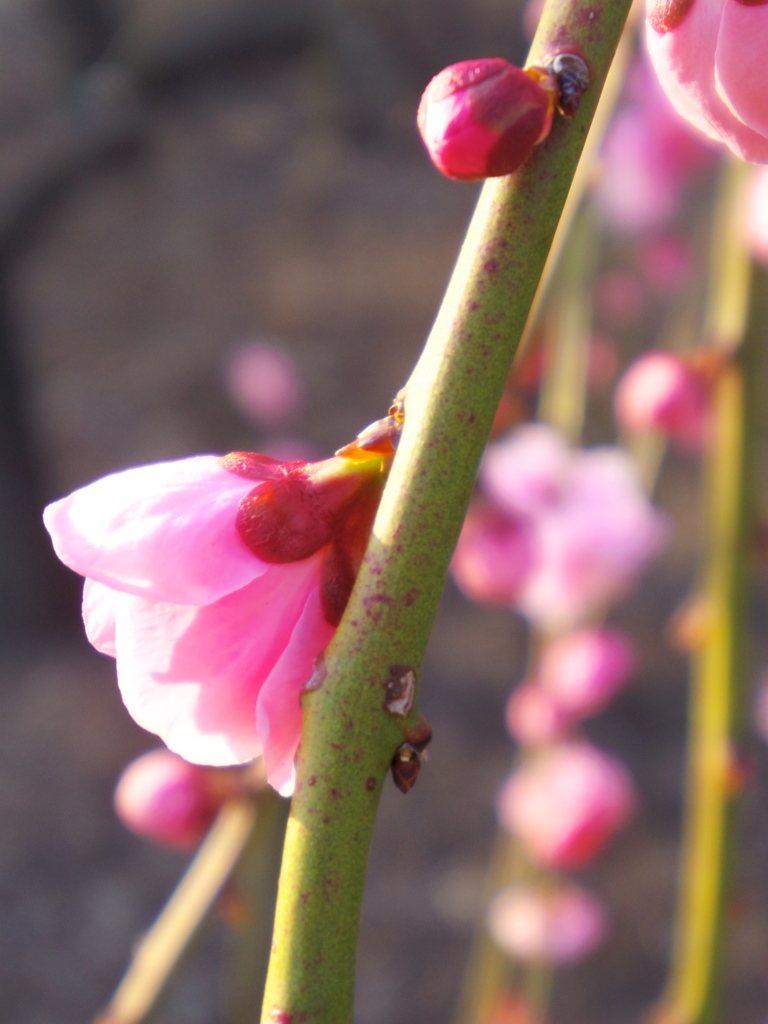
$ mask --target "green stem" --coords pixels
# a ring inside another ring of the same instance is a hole
[[[252,799],[231,798],[222,808],[213,826],[164,909],[139,944],[129,968],[105,1010],[99,1015],[94,1024],[139,1024],[149,1016],[167,985],[173,973],[220,893],[251,835],[257,816],[257,805]]]
[[[227,1024],[253,1024],[262,1002],[271,942],[276,892],[289,803],[267,787],[258,797],[258,826],[252,832],[231,880],[243,922],[232,934],[233,957],[231,984],[226,988],[229,995],[226,1017]]]
[[[325,656],[324,672],[318,673],[319,686],[305,696],[297,784],[289,821],[262,1020],[277,1024],[350,1024],[358,924],[370,840],[380,791],[389,766],[404,737],[417,742],[426,738],[415,705],[403,720],[386,708],[387,692],[411,671],[418,675],[451,555],[472,490],[476,470],[579,158],[600,93],[629,8],[628,0],[549,0],[530,53],[530,63],[542,63],[557,50],[580,50],[589,61],[593,79],[574,121],[557,120],[550,135],[515,176],[486,183],[437,320],[406,390],[404,430],[358,580],[342,623]],[[409,921],[403,921],[403,943],[409,942]]]
[[[704,496],[708,517],[710,550],[702,589],[707,615],[707,635],[692,664],[686,804],[675,949],[666,995],[652,1017],[655,1024],[712,1024],[719,1019],[719,1001],[725,933],[733,816],[738,787],[734,785],[735,762],[743,712],[743,674],[747,638],[744,608],[746,596],[750,530],[753,515],[752,484],[755,474],[752,422],[761,400],[755,362],[761,341],[753,314],[746,334],[749,268],[745,252],[732,248],[735,172],[727,176],[713,251],[718,256],[708,323],[712,346],[729,353],[743,340],[735,361],[726,368],[717,383],[715,398],[715,432],[705,465]]]

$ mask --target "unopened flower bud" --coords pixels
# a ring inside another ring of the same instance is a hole
[[[585,628],[562,635],[545,648],[539,670],[540,685],[555,705],[575,718],[585,717],[603,709],[628,679],[635,666],[635,653],[630,640],[617,630]]]
[[[600,903],[580,887],[568,883],[549,893],[517,884],[501,891],[492,902],[487,917],[488,928],[495,941],[509,956],[522,960],[534,960],[561,963],[577,961],[591,952],[604,936],[607,929],[606,915]]]
[[[520,69],[500,57],[465,61],[447,67],[431,80],[422,97],[417,114],[417,125],[433,163],[451,179],[471,181],[510,174],[527,159],[533,148],[548,135],[558,95],[558,86],[553,74],[538,68]]]
[[[129,764],[121,776],[114,795],[114,803],[117,814],[131,831],[164,845],[182,848],[191,848],[201,841],[211,825],[228,792],[227,785],[217,785],[225,774],[191,764],[169,750],[159,749],[147,752]]]
[[[583,865],[596,856],[613,835],[630,817],[635,805],[634,789],[627,771],[619,761],[584,742],[572,742],[550,747],[514,771],[502,788],[497,801],[497,810],[502,825],[522,840],[532,857],[551,868],[573,868]]]
[[[699,450],[706,440],[710,422],[711,404],[709,391],[693,367],[682,358],[670,352],[652,351],[640,357],[628,369],[619,383],[615,398],[615,413],[620,426],[631,431],[658,430],[688,449]]]

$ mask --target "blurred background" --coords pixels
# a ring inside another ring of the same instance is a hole
[[[452,61],[488,54],[521,62],[525,49],[520,6],[508,0],[102,0],[3,0],[0,4],[0,935],[0,1018],[7,1024],[67,1024],[91,1020],[116,985],[136,937],[151,922],[185,864],[185,857],[155,848],[128,833],[113,816],[111,792],[125,762],[154,743],[124,713],[114,682],[114,663],[89,649],[79,623],[80,580],[55,562],[39,521],[43,504],[107,472],[150,461],[241,449],[324,457],[384,413],[414,363],[446,283],[477,189],[442,179],[425,157],[413,123],[419,96],[430,76]],[[357,1011],[358,1024],[450,1021],[495,828],[493,798],[514,753],[502,720],[509,688],[524,675],[524,626],[509,613],[473,607],[449,584],[430,648],[421,704],[436,733],[427,765],[409,796],[385,786],[364,910]],[[697,532],[689,524],[695,471],[679,458],[662,478],[661,502],[671,514],[676,540],[614,617],[640,641],[641,677],[588,731],[629,762],[643,797],[640,814],[585,877],[612,908],[613,938],[583,965],[562,971],[555,993],[554,1024],[619,1024],[638,1021],[663,984],[675,879],[685,706],[685,661],[663,642],[668,620],[690,586]],[[729,1024],[764,1024],[768,1010],[768,831],[757,781],[746,799],[737,937],[729,996]],[[164,1024],[213,1022],[224,981],[225,926],[213,922],[157,1018]],[[632,318],[613,287],[601,314],[619,342],[628,323],[628,347],[652,343],[640,304]],[[612,430],[605,397],[587,438],[605,441]],[[756,614],[757,665],[766,608],[763,592]]]

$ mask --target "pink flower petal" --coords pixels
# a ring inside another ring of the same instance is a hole
[[[718,93],[738,119],[764,136],[768,135],[768,63],[766,59],[766,41],[768,37],[768,7],[762,4],[756,6],[744,4],[738,0],[725,0],[715,56],[716,85]]]
[[[678,113],[711,139],[725,143],[736,154],[746,160],[757,162],[768,162],[768,138],[750,128],[734,115],[718,93],[715,78],[715,60],[724,0],[695,0],[681,22],[671,30],[661,33],[655,30],[649,22],[646,35],[647,48],[661,85]]]
[[[101,584],[86,578],[83,595],[82,612],[86,635],[90,643],[100,652],[116,658],[115,631],[115,618],[118,593]]]
[[[191,762],[215,765],[233,764],[254,758],[263,751],[256,724],[256,704],[259,692],[285,649],[310,595],[318,588],[325,550],[303,561],[273,567],[248,585],[208,606],[196,607],[155,602],[121,593],[117,603],[117,657],[118,681],[126,707],[139,725],[159,735],[172,750]]]
[[[301,733],[300,691],[311,675],[315,659],[328,644],[336,631],[324,618],[318,589],[311,593],[287,646],[259,693],[256,712],[257,729],[262,743],[265,769],[269,783],[284,797],[293,794],[295,779],[294,761]]]
[[[236,530],[235,516],[240,499],[256,486],[256,480],[224,470],[216,456],[209,455],[139,467],[105,477],[48,506],[43,516],[59,558],[76,572],[114,589],[152,599],[190,605],[205,605],[241,588],[266,571],[267,566],[246,547]]]

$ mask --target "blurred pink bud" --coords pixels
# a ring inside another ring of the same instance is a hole
[[[241,345],[232,352],[226,364],[225,375],[227,388],[236,407],[250,421],[261,427],[272,429],[287,424],[300,413],[303,397],[303,391],[294,362],[288,353],[277,346],[264,342],[250,342]]]
[[[747,245],[753,257],[762,263],[768,266],[768,167],[760,167],[753,170],[746,192],[742,221],[742,230]]]
[[[765,59],[765,40],[768,35],[768,5],[740,0],[653,0],[648,7],[646,39],[650,56],[660,81],[677,112],[711,139],[725,143],[738,157],[758,163],[768,162],[768,63]]]
[[[213,771],[187,762],[167,749],[157,749],[146,753],[130,763],[122,773],[114,795],[115,810],[126,826],[138,834],[162,844],[184,848],[195,846],[207,832],[226,796],[226,788],[215,784]]]
[[[618,691],[626,684],[635,666],[636,658],[633,644],[623,633],[608,629],[581,629],[561,636],[546,646],[539,665],[539,679],[541,687],[563,712],[574,718],[586,717],[604,708]]]
[[[570,963],[585,957],[603,940],[608,926],[606,913],[598,901],[579,886],[567,883],[552,891],[544,891],[521,885],[512,886],[500,892],[491,903],[487,917],[488,931],[500,947],[511,957],[522,960],[540,960],[558,963]]]
[[[693,367],[672,352],[653,351],[644,354],[629,367],[620,381],[615,396],[615,412],[617,421],[623,429],[640,432],[656,429],[689,450],[700,450],[706,441],[710,424],[711,406],[710,393]]]
[[[497,808],[501,824],[523,841],[532,857],[550,868],[577,868],[589,862],[628,820],[635,807],[634,788],[628,773],[619,761],[584,742],[569,742],[548,748],[538,753],[513,772],[499,793]]]
[[[506,706],[506,722],[508,730],[513,738],[522,745],[530,746],[549,742],[561,736],[569,728],[573,721],[573,716],[556,700],[554,696],[534,681],[524,681],[513,692]]]
[[[447,67],[432,79],[422,96],[417,115],[417,125],[430,157],[437,168],[450,178],[469,181],[510,174],[526,160],[535,145],[543,140],[549,132],[558,90],[553,76],[533,68],[524,70],[510,64],[501,57],[459,62]]]
[[[530,533],[523,519],[504,516],[481,500],[475,499],[469,508],[451,564],[451,570],[458,584],[467,597],[478,602],[508,604],[515,602],[531,566],[532,554]]]
[[[631,459],[621,449],[607,448],[573,452],[555,429],[541,424],[528,424],[514,431],[507,439],[489,445],[480,470],[480,485],[500,514],[493,527],[502,538],[506,531],[526,544],[527,552],[507,561],[494,553],[494,546],[473,521],[461,538],[459,556],[453,567],[458,584],[477,600],[509,601],[545,631],[570,628],[614,600],[631,583],[650,558],[659,550],[666,532],[664,522],[643,491]],[[473,587],[473,577],[463,570],[465,564],[482,568],[481,585]],[[510,573],[514,586],[500,582]],[[496,586],[493,579],[497,573],[501,580]]]

